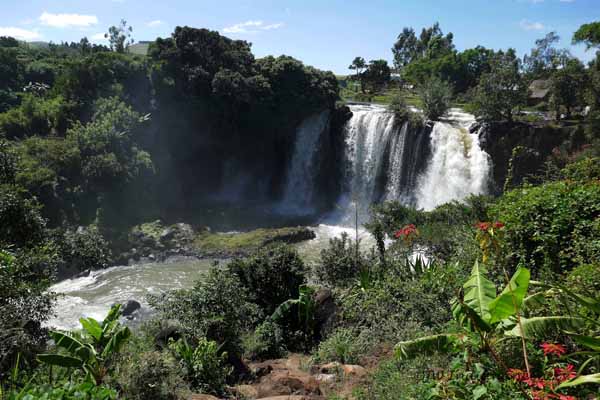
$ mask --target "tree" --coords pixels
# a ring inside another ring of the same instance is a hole
[[[476,89],[474,104],[476,114],[483,119],[488,121],[505,119],[509,121],[513,120],[513,110],[519,106],[525,104],[527,94],[526,87],[519,72],[519,62],[513,50],[510,50],[506,53],[499,54],[492,62],[490,72],[483,74]]]
[[[533,79],[545,78],[560,66],[564,64],[567,60],[571,58],[569,51],[566,49],[557,49],[553,46],[560,41],[560,37],[554,32],[550,32],[543,38],[536,40],[536,47],[532,49],[530,55],[525,55],[523,59],[524,69],[530,76]]]
[[[570,59],[563,68],[556,70],[553,74],[550,80],[551,84],[550,86],[551,92],[550,102],[556,112],[556,118],[559,119],[561,114],[560,110],[561,106],[565,108],[567,118],[570,118],[572,109],[577,106],[583,104],[583,92],[586,76],[585,66],[577,59]]]
[[[585,24],[580,27],[575,33],[572,40],[573,44],[577,44],[584,43],[588,50],[593,47],[597,47],[600,48],[600,22],[592,22],[594,23]]]
[[[394,65],[398,70],[409,64],[419,56],[419,41],[416,36],[413,28],[405,27],[402,32],[398,36],[392,50],[394,57]]]
[[[361,57],[356,57],[348,68],[352,70],[356,70],[355,77],[358,81],[360,75],[367,65],[365,59]]]
[[[452,87],[446,82],[437,77],[432,77],[420,88],[420,95],[423,106],[423,110],[426,118],[433,121],[438,120],[441,116],[445,114],[449,107],[452,95]]]
[[[380,60],[371,60],[368,66],[365,71],[361,75],[361,84],[366,87],[368,87],[370,91],[376,92],[382,89],[389,81],[391,77],[391,70],[386,60]]]
[[[420,37],[420,42],[418,48],[422,57],[432,59],[446,55],[454,51],[453,37],[453,33],[449,33],[445,36],[443,33],[438,22],[437,21],[434,25],[428,28],[423,28]]]
[[[134,42],[133,38],[131,37],[133,29],[131,26],[127,26],[126,20],[122,19],[119,26],[111,26],[108,32],[103,36],[109,40],[111,50],[115,51],[119,53],[123,53],[127,51],[128,47]]]

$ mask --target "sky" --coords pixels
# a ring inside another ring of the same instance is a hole
[[[571,46],[570,41],[573,33],[582,24],[600,20],[600,0],[324,0],[163,0],[159,2],[144,0],[0,0],[0,36],[12,36],[29,41],[78,41],[84,36],[97,43],[104,43],[103,33],[124,18],[133,28],[133,37],[137,41],[169,36],[176,26],[190,26],[215,30],[226,36],[251,42],[254,54],[258,57],[286,54],[301,60],[306,64],[341,74],[349,73],[347,68],[355,56],[362,56],[368,61],[374,59],[386,59],[392,63],[391,47],[403,27],[412,27],[418,32],[424,27],[439,22],[443,31],[454,33],[456,47],[461,50],[479,45],[495,49],[516,48],[520,56],[530,51],[536,39],[551,31],[556,31],[561,37],[561,47],[569,48],[575,56],[587,61],[593,57],[593,51],[586,51],[584,46]]]

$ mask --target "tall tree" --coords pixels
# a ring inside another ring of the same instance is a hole
[[[111,50],[115,51],[119,53],[124,53],[128,48],[134,41],[132,37],[133,28],[130,26],[128,26],[126,20],[122,19],[119,25],[110,27],[108,33],[104,34],[105,38],[109,40]]]
[[[560,119],[561,111],[561,107],[564,107],[566,111],[566,117],[570,119],[572,109],[577,106],[582,105],[583,101],[583,96],[586,74],[584,65],[578,59],[571,59],[566,63],[564,67],[555,71],[550,79],[551,85],[551,93],[550,102],[555,110],[557,120]]]
[[[580,27],[575,33],[572,40],[574,44],[584,43],[588,49],[594,47],[598,47],[600,50],[600,22],[592,22],[594,23],[585,24]]]
[[[560,66],[564,65],[567,60],[572,57],[567,49],[558,49],[554,46],[560,41],[560,37],[554,32],[550,32],[543,38],[536,40],[535,46],[531,51],[529,55],[525,55],[523,59],[524,69],[531,79],[548,78],[550,74]]]
[[[386,60],[379,59],[381,60],[371,60],[368,66],[365,71],[361,75],[361,81],[362,85],[368,87],[372,92],[376,92],[382,89],[389,81],[391,77],[391,70]]]
[[[405,27],[402,32],[398,36],[392,50],[394,57],[394,66],[398,70],[409,64],[418,57],[419,53],[418,54],[419,41],[416,36],[413,28]]]
[[[475,100],[476,114],[485,120],[500,120],[505,119],[512,122],[514,109],[521,105],[525,104],[527,95],[526,87],[519,72],[520,68],[520,64],[513,49],[511,49],[506,53],[502,53],[496,56],[492,62],[490,72],[483,74],[476,89]]]
[[[351,64],[348,68],[352,70],[355,70],[355,78],[358,80],[362,72],[366,67],[367,65],[365,59],[362,57],[355,57]]]

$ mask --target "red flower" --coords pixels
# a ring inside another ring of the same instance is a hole
[[[545,357],[549,354],[554,354],[552,355],[560,356],[566,353],[566,349],[563,345],[559,344],[544,343],[540,346],[543,350]]]
[[[555,368],[554,372],[555,374],[556,379],[560,382],[562,382],[570,380],[576,377],[577,375],[574,367],[572,364],[568,364],[566,367],[562,368]]]
[[[394,236],[395,236],[396,239],[403,238],[404,240],[408,239],[411,235],[415,235],[418,234],[418,230],[414,224],[409,224],[404,227],[396,232]]]
[[[500,229],[504,227],[505,225],[505,224],[499,221],[495,221],[497,222],[494,222],[493,227],[496,229]]]
[[[479,230],[484,232],[489,230],[491,228],[492,224],[489,222],[479,222],[474,226]]]
[[[573,396],[568,395],[564,395],[560,394],[559,395],[558,399],[561,400],[577,400],[577,398]]]
[[[518,382],[522,382],[529,378],[526,372],[520,369],[510,368],[507,373],[509,377]]]

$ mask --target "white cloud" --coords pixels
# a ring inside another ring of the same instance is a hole
[[[0,27],[0,36],[8,36],[13,37],[17,39],[28,41],[39,39],[42,37],[37,31],[33,31],[15,27]]]
[[[529,21],[525,19],[522,19],[520,23],[520,27],[525,30],[529,31],[533,30],[537,30],[540,31],[545,29],[545,25],[540,22]]]
[[[107,41],[107,38],[105,38],[105,33],[97,33],[93,35],[92,34],[91,39],[93,41]]]
[[[164,24],[164,21],[158,20],[154,20],[147,23],[146,26],[149,27],[153,28],[161,26]]]
[[[285,25],[282,23],[265,24],[263,21],[257,20],[250,20],[248,21],[223,28],[223,32],[231,34],[242,33],[256,33],[262,31],[278,29]]]
[[[98,18],[94,15],[68,14],[55,14],[44,12],[39,17],[40,22],[44,25],[57,28],[70,28],[74,27],[83,28],[92,26],[98,24]]]

